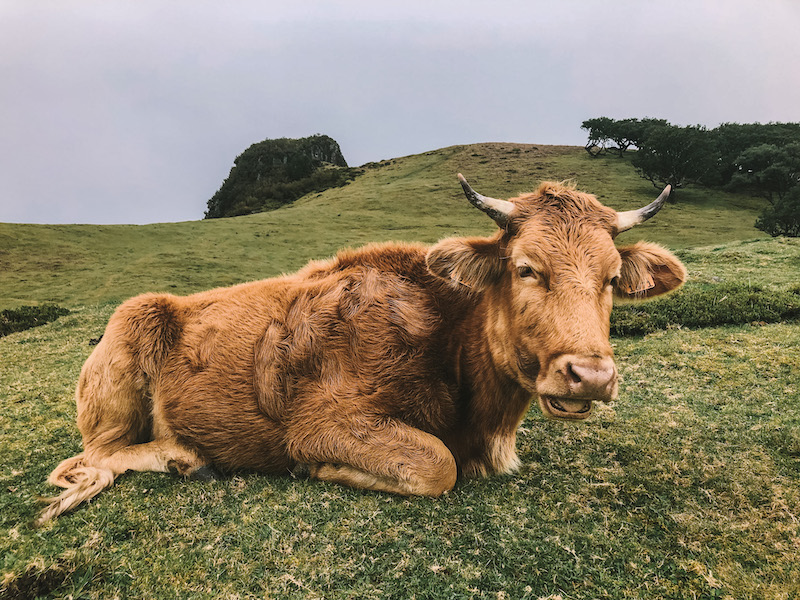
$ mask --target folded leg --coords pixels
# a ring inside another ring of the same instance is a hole
[[[292,458],[308,466],[310,477],[358,488],[409,495],[438,496],[453,488],[458,474],[454,456],[441,440],[432,435],[393,419],[359,419],[350,423],[341,421],[319,426],[309,424],[291,428],[289,448]]]

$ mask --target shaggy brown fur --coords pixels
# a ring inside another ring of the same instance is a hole
[[[174,471],[188,476],[209,465],[224,471],[251,469],[274,474],[303,469],[316,478],[368,489],[437,496],[452,488],[459,473],[471,476],[510,471],[518,465],[514,435],[534,395],[547,416],[581,419],[589,415],[593,400],[608,401],[616,396],[616,372],[608,339],[612,292],[637,299],[666,292],[682,284],[686,271],[675,257],[657,246],[641,244],[617,250],[613,244],[617,215],[590,196],[557,184],[544,184],[537,192],[514,199],[512,218],[491,238],[448,238],[431,247],[409,244],[381,244],[343,251],[331,260],[312,263],[296,274],[183,297],[148,293],[125,302],[112,317],[101,340],[82,369],[76,395],[84,452],[59,464],[48,480],[67,489],[42,512],[40,523],[70,509],[109,486],[125,470]]]

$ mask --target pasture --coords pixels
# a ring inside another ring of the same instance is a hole
[[[493,225],[464,202],[454,174],[461,170],[479,191],[499,198],[532,188],[540,179],[576,179],[580,188],[623,211],[656,196],[650,184],[638,179],[623,159],[589,159],[582,149],[496,144],[456,147],[376,164],[348,186],[308,197],[280,211],[231,219],[142,226],[49,226],[0,224],[0,309],[56,301],[72,312],[47,325],[0,338],[0,598],[563,598],[794,598],[800,596],[800,331],[798,322],[754,323],[701,329],[673,328],[638,337],[612,338],[621,375],[619,399],[582,424],[552,422],[531,409],[517,437],[522,468],[514,475],[462,481],[441,499],[404,498],[310,481],[243,473],[214,483],[189,482],[153,473],[128,473],[94,501],[38,530],[29,526],[39,509],[36,497],[54,492],[44,481],[57,462],[80,451],[73,396],[78,371],[119,300],[143,291],[189,292],[287,272],[343,246],[384,239],[432,241],[445,236],[489,233]],[[800,242],[766,238],[751,226],[761,204],[755,199],[690,189],[649,223],[620,236],[622,244],[645,238],[675,249],[688,268],[692,286],[743,282],[783,291],[799,283]]]

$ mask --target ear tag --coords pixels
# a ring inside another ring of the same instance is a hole
[[[639,281],[639,285],[635,288],[632,286],[625,286],[624,291],[629,294],[638,294],[646,291],[655,287],[655,282],[653,278],[651,273],[648,271]]]

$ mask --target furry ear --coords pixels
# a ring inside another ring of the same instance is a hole
[[[644,242],[639,242],[632,246],[618,248],[622,261],[621,272],[615,287],[614,292],[617,297],[627,299],[642,299],[657,296],[677,289],[685,282],[687,275],[686,269],[677,257],[665,249],[657,245]]]
[[[426,256],[426,266],[432,274],[456,286],[460,285],[475,291],[480,291],[499,279],[503,273],[503,266],[501,262],[498,238],[450,238],[441,241],[431,247]]]

